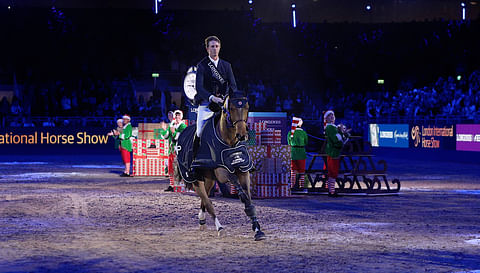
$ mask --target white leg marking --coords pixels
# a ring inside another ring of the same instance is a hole
[[[198,216],[199,220],[204,220],[206,219],[206,215],[205,212],[203,212],[200,208],[199,214],[198,212]]]
[[[217,231],[221,228],[223,228],[223,227],[218,220],[218,217],[215,218],[215,223]]]

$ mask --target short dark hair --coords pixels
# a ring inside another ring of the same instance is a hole
[[[219,43],[220,45],[221,43],[220,39],[216,36],[208,36],[205,40],[205,47],[208,47],[210,41],[215,41]]]

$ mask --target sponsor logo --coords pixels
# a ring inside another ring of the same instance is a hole
[[[242,158],[242,152],[236,152],[231,155],[233,157],[232,164],[233,165],[239,164],[245,162],[245,159]]]
[[[399,132],[396,130],[395,129],[393,136],[395,140],[395,143],[398,143],[398,140],[401,139],[408,141],[408,132],[406,131]]]
[[[410,132],[411,138],[413,142],[414,147],[424,148],[437,149],[442,147],[442,143],[450,138],[454,138],[454,126],[445,126],[441,127],[426,125],[428,126],[420,126],[414,125]]]
[[[411,136],[414,143],[414,147],[418,147],[421,141],[421,135],[420,131],[419,126],[413,126],[411,132]]]
[[[392,131],[380,131],[380,138],[384,138],[393,139],[393,135],[394,135]]]
[[[472,135],[474,134],[457,134],[456,137],[456,141],[461,142],[480,142],[480,134]]]

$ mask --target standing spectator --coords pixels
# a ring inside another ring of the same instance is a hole
[[[281,112],[282,110],[280,98],[278,95],[276,99],[275,110],[277,112]]]
[[[65,95],[63,95],[61,100],[61,104],[62,110],[64,115],[68,115],[70,114],[71,106],[71,102],[70,98],[69,98]]]
[[[283,106],[283,110],[287,112],[289,115],[292,111],[293,102],[290,96],[288,96],[288,98],[284,101]]]
[[[15,95],[12,100],[12,104],[10,110],[12,114],[12,115],[17,116],[21,115],[23,111],[23,110],[17,97]]]
[[[345,130],[339,130],[335,124],[335,113],[331,110],[329,110],[324,113],[325,132],[327,144],[326,143],[327,163],[328,187],[329,193],[329,197],[337,197],[338,195],[335,191],[335,185],[336,179],[338,175],[340,164],[340,156],[341,150],[346,140]]]
[[[183,112],[179,110],[175,110],[174,115],[175,119],[172,122],[169,129],[170,130],[169,135],[169,153],[168,168],[168,172],[170,179],[170,187],[165,191],[173,190],[175,176],[174,169],[174,163],[176,159],[176,154],[175,147],[179,136],[182,131],[187,127],[183,120]]]
[[[292,176],[291,183],[292,187],[299,188],[304,188],[305,171],[306,153],[305,147],[308,143],[308,136],[306,132],[301,128],[303,124],[303,120],[299,119],[297,126],[293,134],[289,134],[288,143],[291,147],[291,162]],[[296,180],[297,174],[304,174],[299,177],[299,182],[297,185]]]
[[[11,113],[10,110],[10,105],[6,97],[4,96],[1,101],[0,104],[0,121],[3,128],[5,127],[5,122],[6,116],[7,116]]]
[[[43,122],[42,125],[44,127],[55,127],[55,124],[50,116],[49,118],[48,116],[47,121]]]
[[[119,134],[119,137],[121,141],[121,145],[120,149],[122,157],[122,159],[125,165],[125,169],[124,172],[119,176],[124,177],[129,177],[130,175],[131,151],[132,153],[132,144],[131,140],[132,136],[132,127],[130,123],[131,119],[130,116],[125,114],[122,118],[123,118],[123,132]]]
[[[118,119],[117,122],[117,128],[110,131],[107,135],[113,137],[115,141],[114,146],[117,150],[118,148],[121,153],[122,146],[121,148],[121,141],[119,137],[123,132],[123,119]]]

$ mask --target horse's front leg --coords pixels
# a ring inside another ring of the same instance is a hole
[[[238,181],[240,185],[240,188],[238,188],[238,193],[240,200],[244,203],[245,207],[245,212],[247,216],[251,218],[252,224],[252,229],[255,233],[255,240],[257,241],[266,239],[265,234],[261,230],[258,221],[255,207],[252,203],[251,199],[250,182],[250,176],[249,172],[244,173],[240,172],[237,172]]]
[[[199,213],[199,219],[200,229],[205,229],[205,215],[202,210],[205,209],[211,216],[214,220],[218,234],[218,236],[223,236],[226,234],[224,229],[218,220],[212,203],[208,196],[207,191],[207,186],[210,191],[211,187],[211,183],[212,183],[211,179],[206,179],[205,183],[204,181],[199,181],[193,185],[196,193],[198,194],[201,199],[201,209]],[[203,222],[202,220],[203,217]]]

